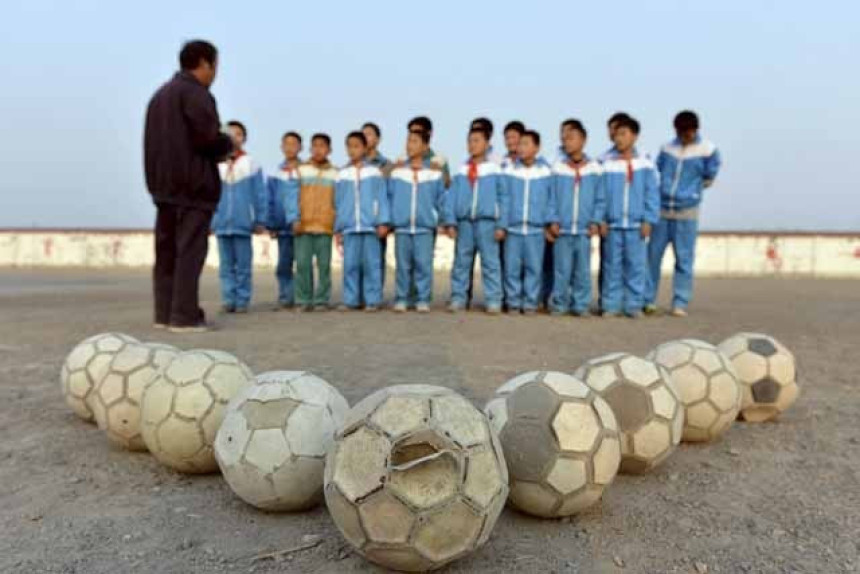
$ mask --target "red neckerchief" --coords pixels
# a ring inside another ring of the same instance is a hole
[[[624,155],[621,155],[622,159],[624,159],[626,163],[627,169],[626,177],[626,181],[628,184],[632,183],[634,174],[633,166],[632,161],[632,152],[630,158],[624,157]]]
[[[291,177],[295,173],[297,173],[297,167],[291,167],[289,161],[286,161],[282,167],[282,171],[287,172]],[[299,162],[297,162],[297,166]]]
[[[468,164],[468,171],[467,176],[471,186],[473,189],[478,178],[478,164],[471,157]]]
[[[232,156],[228,159],[228,163],[227,172],[228,177],[232,175],[235,164],[242,156],[246,155],[245,151],[240,149]]]
[[[579,162],[574,161],[572,158],[568,161],[568,165],[574,170],[575,174],[575,185],[579,185],[581,182],[581,174],[580,167],[587,164],[587,160],[584,155]]]

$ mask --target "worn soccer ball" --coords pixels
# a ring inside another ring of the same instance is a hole
[[[90,402],[91,395],[97,383],[104,375],[109,364],[115,355],[129,344],[139,342],[133,337],[120,333],[102,333],[85,339],[77,345],[73,349],[66,358],[61,369],[60,380],[61,391],[67,403],[76,415],[87,421],[93,421],[94,417]]]
[[[104,430],[110,441],[124,448],[134,451],[147,451],[146,446],[140,433],[140,404],[144,387],[154,378],[158,371],[173,359],[180,351],[171,345],[156,343],[133,343],[127,345],[115,355],[108,366],[105,374],[95,387],[90,403],[96,421],[100,429]]]
[[[583,382],[570,375],[557,372],[529,372],[515,377],[499,388],[485,410],[494,429],[498,432],[510,476],[510,501],[517,509],[541,517],[558,517],[571,515],[586,509],[600,499],[604,490],[614,479],[620,464],[620,444],[617,422],[609,405]]]
[[[713,440],[726,431],[737,417],[741,404],[742,391],[737,374],[729,359],[712,344],[697,339],[683,339],[660,344],[646,357],[664,367],[669,371],[685,409],[685,419],[682,441],[701,442]]]
[[[310,373],[299,371],[278,371],[257,375],[255,384],[243,388],[231,400],[214,445],[216,458],[223,475],[233,491],[246,502],[261,509],[275,511],[291,511],[307,509],[316,505],[322,500],[323,480],[325,456],[336,431],[342,424],[349,406],[341,394],[326,381]]]
[[[644,473],[661,464],[674,450],[679,443],[682,435],[684,420],[684,409],[667,369],[651,361],[625,353],[614,353],[590,360],[580,367],[574,375],[595,390],[611,407],[616,417],[621,433],[621,471],[627,473]]]
[[[213,350],[193,350],[180,353],[156,374],[144,390],[141,405],[141,433],[147,447],[160,462],[176,470],[187,473],[202,473],[213,472],[218,468],[213,451],[215,435],[222,422],[228,401],[242,388],[253,382],[253,374],[247,366],[229,353]]]
[[[774,338],[764,334],[752,333],[739,333],[722,342],[718,347],[731,361],[738,375],[743,391],[743,395],[740,415],[744,420],[752,422],[762,422],[773,419],[790,407],[797,400],[799,389],[796,373],[796,364],[794,356],[787,348]]]
[[[508,493],[508,476],[500,445],[485,416],[466,399],[446,388],[426,385],[400,385],[383,389],[367,397],[352,408],[327,457],[325,472],[325,499],[333,519],[347,540],[370,561],[395,570],[424,571],[439,568],[474,551],[486,542],[505,503]]]

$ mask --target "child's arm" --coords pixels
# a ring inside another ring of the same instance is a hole
[[[261,168],[258,168],[253,178],[253,198],[255,206],[255,227],[261,232],[265,231],[266,227],[270,225],[270,196],[267,186],[265,177]]]
[[[650,236],[651,228],[659,221],[660,205],[660,195],[656,168],[651,167],[646,169],[642,170],[642,174],[645,179],[645,183],[643,201],[643,219],[641,229],[643,239]]]
[[[595,195],[593,207],[593,211],[590,223],[590,234],[594,234],[595,230],[603,225],[606,219],[606,201],[605,182],[602,172],[597,178],[595,190]]]
[[[339,209],[345,199],[347,183],[338,176],[335,180],[333,199],[333,207],[335,211],[334,234],[340,234],[346,226],[345,222],[343,220],[343,210]],[[356,218],[360,215],[356,212],[355,216]]]
[[[703,184],[706,188],[711,186],[716,178],[722,163],[719,151],[715,148],[712,154],[705,159],[704,180]]]
[[[500,175],[497,179],[497,203],[499,216],[496,222],[496,229],[504,231],[508,228],[510,186],[511,180],[510,176],[504,175]]]
[[[380,177],[375,179],[374,183],[375,195],[378,207],[377,222],[377,235],[381,238],[387,235],[391,220],[391,213],[390,202],[388,196],[386,181],[384,178]]]

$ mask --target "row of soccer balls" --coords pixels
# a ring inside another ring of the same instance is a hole
[[[797,396],[794,358],[780,343],[764,335],[740,333],[716,347],[698,340],[679,340],[660,345],[645,359],[618,352],[586,362],[574,375],[555,372],[532,372],[517,376],[498,389],[483,413],[450,389],[423,385],[392,386],[368,396],[351,409],[337,389],[310,373],[290,371],[264,373],[255,378],[248,367],[227,352],[200,350],[185,352],[158,343],[140,343],[125,334],[102,334],[85,340],[72,351],[62,368],[61,381],[66,399],[79,416],[95,420],[113,442],[133,450],[150,450],[159,461],[182,472],[209,472],[220,468],[233,491],[248,503],[267,510],[300,510],[317,504],[324,493],[331,515],[346,538],[368,559],[403,571],[436,568],[469,553],[486,541],[507,499],[524,512],[548,518],[577,513],[599,500],[618,472],[646,472],[666,459],[681,439],[700,442],[720,436],[739,415],[750,421],[768,420],[787,408]]]

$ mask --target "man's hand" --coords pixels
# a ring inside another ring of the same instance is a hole
[[[560,225],[557,223],[553,223],[549,225],[549,231],[554,237],[558,237],[560,234]]]
[[[597,224],[590,224],[587,230],[587,234],[589,237],[593,237],[595,235],[599,233],[599,228]]]
[[[456,240],[457,236],[457,230],[456,226],[449,226],[445,228],[445,232],[447,236],[453,240]]]
[[[336,247],[341,248],[343,244],[343,235],[340,233],[338,233],[334,235]]]
[[[384,225],[379,225],[381,226],[377,226],[377,234],[378,238],[382,239],[386,237],[388,234],[389,230],[388,226]]]
[[[643,222],[641,225],[640,234],[643,239],[649,238],[651,234],[652,228],[651,224],[647,222]]]
[[[495,230],[494,237],[497,242],[500,242],[505,240],[506,236],[506,230],[500,228]]]
[[[546,228],[544,231],[545,240],[550,243],[554,243],[557,239],[555,235],[551,232],[550,228]]]
[[[599,227],[599,232],[601,237],[607,237],[609,231],[609,227],[607,223],[601,223]]]
[[[300,234],[301,230],[301,224],[299,220],[297,220],[292,223],[292,229],[294,234]]]
[[[704,180],[703,185],[704,188],[708,188],[712,186],[714,182],[714,180]]]

